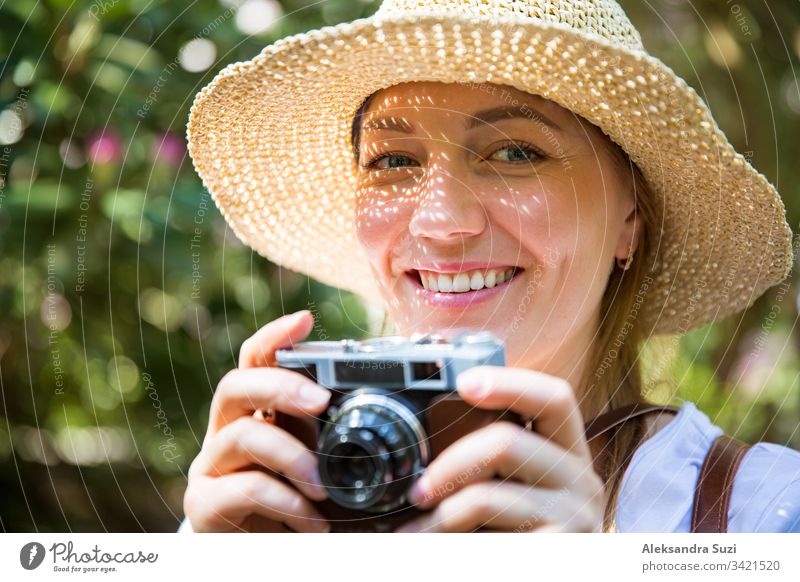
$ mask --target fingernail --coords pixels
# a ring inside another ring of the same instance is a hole
[[[416,505],[420,504],[427,500],[429,485],[429,480],[426,476],[422,476],[414,483],[409,493],[409,500]]]
[[[307,382],[301,385],[299,392],[299,398],[302,402],[304,404],[310,407],[318,407],[328,402],[330,398],[330,392],[319,387],[315,384]]]
[[[315,468],[310,471],[308,481],[310,484],[316,487],[323,487],[319,473],[318,469]]]
[[[460,376],[461,382],[456,381],[459,391],[473,398],[478,399],[483,397],[488,393],[489,387],[488,381],[485,378],[484,374],[474,374],[467,376]]]

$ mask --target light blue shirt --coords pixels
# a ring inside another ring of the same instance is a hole
[[[684,402],[671,422],[638,447],[623,478],[618,504],[617,529],[621,532],[690,532],[695,485],[706,454],[714,441],[723,431],[691,402]],[[800,452],[784,446],[762,442],[754,445],[748,450],[739,467],[731,495],[728,519],[728,532],[800,532]],[[178,531],[188,534],[192,529],[188,519],[184,519]]]
[[[692,403],[685,400],[670,423],[638,447],[623,478],[618,505],[617,526],[619,532],[673,532],[686,533],[690,531],[695,485],[706,454],[714,441],[723,431]],[[777,444],[761,442],[752,446],[745,455],[736,474],[731,495],[728,517],[728,532],[800,532],[800,452]]]

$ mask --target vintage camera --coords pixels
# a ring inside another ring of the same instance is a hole
[[[483,331],[452,330],[407,338],[396,336],[364,340],[310,341],[276,352],[277,365],[300,373],[333,392],[328,409],[317,417],[296,417],[276,412],[275,423],[295,436],[318,455],[320,477],[330,497],[315,506],[331,523],[333,531],[390,531],[418,512],[407,500],[407,492],[429,462],[445,448],[463,435],[502,418],[523,424],[522,418],[509,411],[490,411],[473,407],[461,400],[455,390],[457,374],[476,365],[504,365],[504,344],[491,333]]]

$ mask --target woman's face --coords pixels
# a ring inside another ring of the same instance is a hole
[[[601,299],[616,258],[626,258],[631,242],[635,251],[640,221],[634,219],[634,200],[630,183],[614,161],[611,142],[597,129],[551,101],[503,85],[414,82],[379,90],[363,117],[360,132],[356,221],[357,235],[366,252],[391,315],[402,335],[458,327],[491,330],[505,341],[507,365],[532,368],[569,378],[576,375],[598,326]]]

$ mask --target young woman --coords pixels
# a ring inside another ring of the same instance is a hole
[[[414,486],[410,499],[426,512],[399,531],[700,531],[715,519],[719,531],[800,531],[800,452],[766,442],[739,449],[691,403],[650,409],[637,353],[649,335],[679,333],[748,307],[756,297],[785,278],[791,266],[791,236],[778,192],[728,144],[700,98],[664,65],[643,51],[640,37],[615,2],[410,2],[386,0],[374,17],[280,40],[250,62],[233,64],[196,98],[189,126],[190,151],[196,168],[237,236],[275,262],[382,303],[400,335],[457,327],[491,330],[505,342],[507,366],[474,368],[458,377],[459,396],[477,408],[513,410],[536,421],[534,431],[501,421],[462,437],[436,458]],[[330,525],[309,502],[326,498],[314,456],[295,437],[263,419],[262,408],[296,416],[321,412],[330,393],[298,374],[275,367],[274,350],[307,338],[314,321],[304,310],[269,323],[243,344],[238,368],[223,377],[213,399],[207,436],[190,470],[182,531],[329,531]],[[716,454],[735,477],[714,490]],[[597,431],[596,418],[615,430]]]

